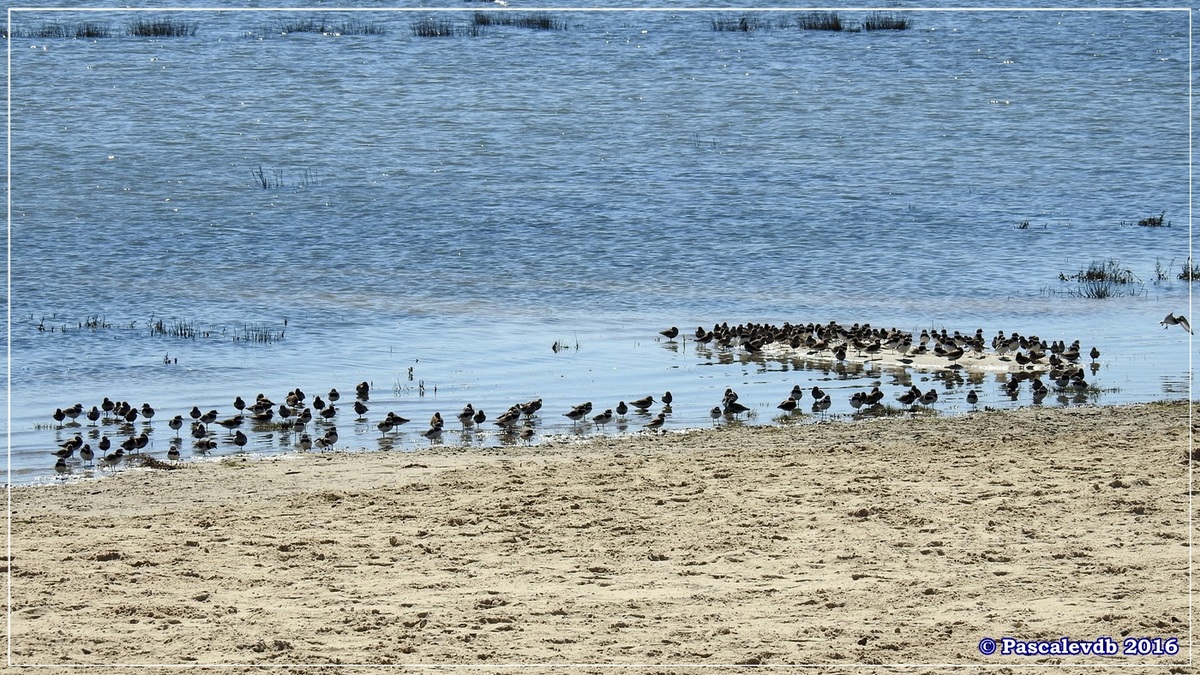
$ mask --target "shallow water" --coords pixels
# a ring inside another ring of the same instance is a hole
[[[914,12],[912,30],[829,33],[777,27],[745,33],[715,32],[710,23],[730,12],[560,12],[566,31],[493,27],[480,37],[416,38],[410,12],[328,13],[323,18],[375,23],[384,35],[278,34],[282,21],[315,15],[232,11],[178,14],[199,26],[193,38],[12,39],[11,481],[52,478],[50,449],[83,428],[53,429],[53,409],[110,397],[158,408],[150,450],[161,459],[171,441],[164,420],[195,405],[232,415],[232,398],[264,392],[277,401],[297,385],[310,394],[372,382],[370,424],[338,421],[346,448],[379,448],[375,424],[388,409],[415,420],[385,447],[418,450],[425,419],[437,409],[450,420],[443,443],[504,443],[496,433],[458,434],[452,416],[468,401],[494,415],[517,401],[545,399],[540,435],[597,433],[561,415],[585,399],[602,408],[669,389],[676,395],[668,429],[710,425],[707,412],[732,385],[756,411],[748,423],[772,423],[792,383],[834,389],[833,416],[850,414],[849,394],[879,381],[891,398],[922,374],[837,372],[824,365],[748,359],[658,340],[658,330],[726,322],[861,322],[909,329],[1017,331],[1099,347],[1103,354],[1088,404],[1188,397],[1191,353],[1186,333],[1157,325],[1166,312],[1190,313],[1190,285],[1175,278],[1189,253],[1187,14],[1180,12]],[[1112,258],[1138,277],[1127,298],[1089,299],[1058,277]],[[133,14],[16,12],[15,30],[91,19],[121,30]],[[940,383],[943,414],[964,411],[966,385]],[[977,384],[986,406],[1013,406],[994,375]],[[295,438],[260,431],[247,449],[275,452]],[[200,331],[194,340],[150,333],[158,320]],[[1135,222],[1161,212],[1171,227],[1137,227]],[[265,333],[284,333],[270,344],[238,339]],[[644,419],[631,417],[624,434],[639,431]],[[437,14],[465,26],[470,14]],[[1167,280],[1155,281],[1155,263],[1169,268]],[[796,14],[755,15],[776,23]]]

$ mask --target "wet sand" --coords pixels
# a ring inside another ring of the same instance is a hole
[[[885,419],[782,427],[730,428],[461,452],[448,447],[412,453],[314,454],[193,464],[174,471],[129,470],[111,479],[12,489],[12,658],[18,664],[632,664],[647,672],[701,672],[688,664],[849,664],[931,664],[902,672],[941,672],[939,664],[1186,663],[1188,651],[1189,408],[1185,402],[1114,407],[981,412],[954,418]],[[1036,640],[1148,637],[1180,638],[1176,656],[983,656],[977,648],[982,637]],[[614,672],[593,666],[571,672]]]

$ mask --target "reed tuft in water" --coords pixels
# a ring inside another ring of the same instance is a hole
[[[764,22],[760,21],[757,17],[745,14],[738,17],[716,17],[711,20],[711,26],[713,31],[722,32],[749,32],[768,27]]]
[[[1067,295],[1096,299],[1136,295],[1136,291],[1127,287],[1141,282],[1128,268],[1123,267],[1117,259],[1110,259],[1103,262],[1094,261],[1085,269],[1071,275],[1060,273],[1059,277],[1060,281],[1077,281],[1077,288],[1067,291]]]
[[[1190,256],[1187,261],[1183,266],[1178,278],[1182,280],[1191,282],[1200,279],[1200,266],[1193,262],[1193,260]]]
[[[1157,216],[1151,216],[1140,220],[1136,225],[1143,227],[1159,227],[1170,226],[1168,221],[1164,226],[1165,210]]]
[[[412,22],[411,27],[412,32],[415,37],[453,37],[459,32],[454,22],[446,19],[442,19],[426,18]]]
[[[472,16],[471,25],[476,27],[497,26],[508,26],[538,30],[567,30],[567,24],[547,12],[540,12],[529,14],[524,14],[504,12],[475,12]]]
[[[905,30],[910,27],[910,23],[907,17],[874,12],[867,16],[862,22],[861,26],[863,31],[888,30]]]
[[[796,16],[796,26],[803,30],[811,30],[840,31],[848,29],[836,12],[826,12],[814,11]]]
[[[197,30],[197,23],[180,20],[168,19],[140,19],[129,24],[126,31],[130,36],[141,37],[189,37],[194,36]]]
[[[308,33],[335,36],[358,35],[384,35],[388,32],[382,23],[365,21],[344,21],[337,23],[327,23],[322,19],[307,18],[280,20],[276,26],[276,30],[281,36],[296,33]]]
[[[17,38],[60,39],[96,39],[113,37],[114,33],[108,24],[96,22],[86,22],[62,24],[55,22],[51,23],[44,23],[34,28],[26,29],[19,29],[12,31],[11,36]]]

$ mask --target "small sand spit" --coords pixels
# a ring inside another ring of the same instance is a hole
[[[931,664],[900,673],[943,672],[936,664],[1108,664],[1188,662],[1189,407],[1185,402],[1111,407],[978,413],[956,418],[885,419],[784,427],[730,428],[468,452],[447,448],[411,453],[332,454],[190,465],[179,472],[127,471],[114,479],[12,489],[12,657],[16,664],[635,664],[644,672],[709,672],[687,664],[830,664],[817,672],[851,664]],[[1134,636],[1180,638],[1176,656],[1058,657],[981,656],[979,640],[1007,636],[1033,640]],[[340,668],[311,668],[295,672],[351,672]],[[617,672],[592,666],[569,672]]]

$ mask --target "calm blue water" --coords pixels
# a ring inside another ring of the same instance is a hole
[[[459,434],[452,416],[469,401],[493,416],[519,400],[545,399],[539,435],[593,434],[560,415],[586,399],[601,409],[667,389],[676,395],[668,428],[708,426],[707,412],[732,385],[768,424],[793,383],[835,390],[834,414],[848,414],[850,393],[881,382],[891,396],[928,375],[837,372],[815,363],[747,359],[656,340],[661,329],[729,322],[860,322],[911,329],[1014,331],[1098,346],[1104,355],[1089,402],[1106,404],[1188,396],[1189,336],[1157,325],[1167,312],[1190,314],[1189,284],[1176,278],[1189,255],[1188,16],[1183,12],[913,12],[911,30],[832,33],[781,27],[798,12],[755,13],[769,27],[747,33],[714,31],[711,21],[745,12],[556,12],[564,31],[494,26],[477,36],[417,37],[411,24],[429,16],[468,26],[471,14],[427,12],[14,12],[12,29],[11,414],[8,425],[14,483],[50,478],[55,444],[78,433],[124,439],[117,426],[54,428],[53,409],[110,397],[157,408],[150,452],[161,458],[172,441],[165,419],[197,406],[233,415],[232,399],[264,392],[277,401],[297,385],[311,395],[369,380],[374,387],[366,424],[340,419],[341,447],[379,449],[377,422],[388,409],[415,420],[383,447],[414,451],[429,444],[419,435],[434,410],[449,418],[444,444],[491,445],[503,442],[489,422],[482,433]],[[1057,278],[1113,258],[1139,278],[1128,297],[1087,300]],[[971,383],[943,383],[943,412],[961,412],[966,388],[979,387],[987,406],[1012,407],[996,375]],[[124,35],[130,21],[166,16],[197,24],[194,37],[151,39]],[[306,18],[373,25],[383,35],[280,34],[284,23]],[[47,24],[76,25],[86,20],[108,26],[116,35],[98,40],[30,37]],[[292,447],[294,436],[256,431],[247,449],[269,453]],[[206,332],[193,340],[150,333],[157,320]],[[249,326],[285,333],[270,345],[236,340]],[[1133,223],[1162,212],[1172,226],[1147,229]],[[625,433],[639,431],[645,419],[631,417]],[[92,316],[107,327],[79,328]],[[224,442],[213,457],[237,450]]]

